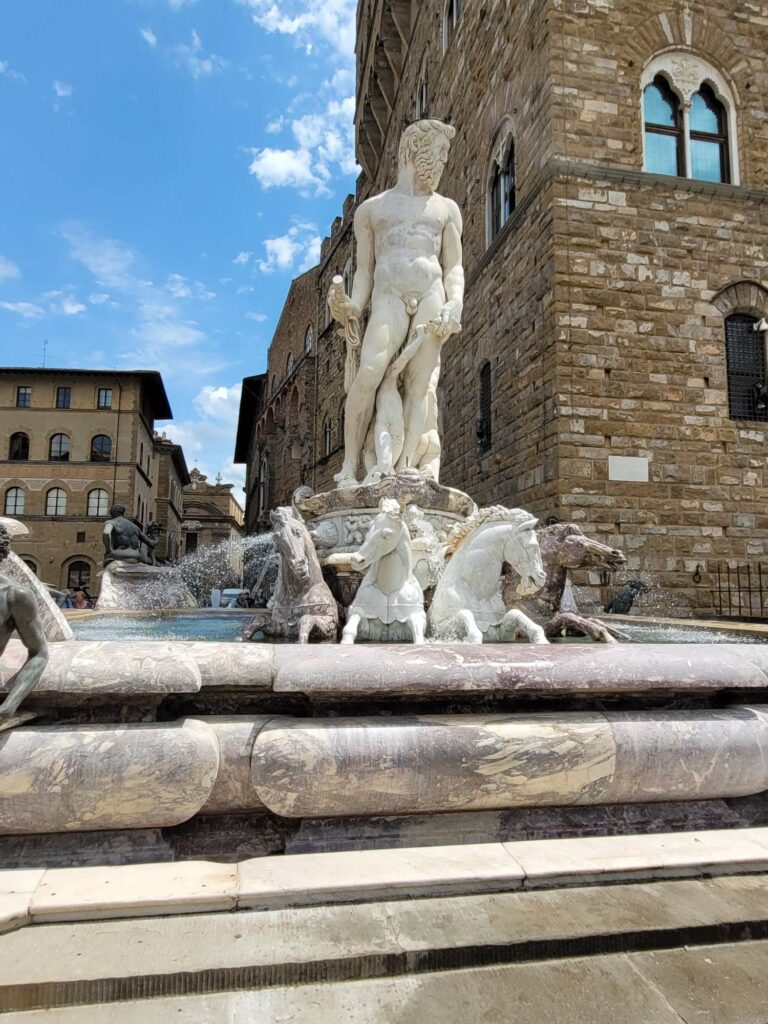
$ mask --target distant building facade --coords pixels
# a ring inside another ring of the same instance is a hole
[[[155,419],[170,420],[172,413],[160,374],[152,371],[101,371],[2,367],[0,371],[0,513],[22,520],[30,533],[16,542],[15,550],[46,583],[62,588],[84,585],[98,592],[97,574],[104,553],[102,531],[111,506],[118,503],[145,525],[155,516],[159,462],[154,439]]]
[[[440,189],[463,210],[467,284],[463,332],[446,345],[441,386],[444,483],[462,488],[480,503],[503,502],[578,525],[629,555],[629,570],[660,584],[675,609],[706,614],[714,610],[717,565],[753,564],[768,556],[766,433],[768,421],[768,323],[768,126],[763,109],[768,77],[768,26],[748,8],[724,1],[650,0],[641,7],[604,0],[538,0],[534,3],[362,0],[358,7],[356,136],[361,173],[357,201],[394,183],[400,131],[413,118],[430,115],[454,122],[458,132]],[[332,273],[352,273],[351,208],[347,203],[315,271],[318,332],[316,383],[298,430],[315,434],[308,483],[326,489],[339,466],[344,350],[323,317]],[[260,460],[270,468],[278,444],[265,425],[254,435]],[[265,508],[288,497],[272,480]]]
[[[163,435],[155,435],[153,444],[157,463],[157,472],[154,519],[161,525],[162,529],[159,542],[155,551],[156,558],[169,562],[177,561],[184,548],[183,519],[183,490],[191,481],[182,447]]]
[[[220,476],[212,483],[208,483],[208,477],[195,468],[189,474],[189,479],[183,490],[183,520],[181,524],[183,543],[183,553],[190,553],[204,547],[236,542],[244,535],[244,510],[232,494],[233,484],[224,483]]]

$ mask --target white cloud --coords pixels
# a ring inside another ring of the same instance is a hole
[[[151,28],[152,27],[147,27],[138,29],[141,35],[150,47],[155,48],[158,43],[157,37]]]
[[[251,9],[254,23],[269,33],[278,33],[294,37],[297,43],[310,53],[319,40],[348,60],[354,52],[355,40],[357,0],[278,0],[236,0]]]
[[[232,464],[241,388],[241,382],[232,385],[218,384],[207,384],[198,392],[193,401],[197,417],[170,424],[164,428],[169,437],[182,446],[189,466],[194,464],[212,480],[219,471],[225,482],[235,484],[234,494],[242,504],[242,494],[240,490],[244,482],[244,467]]]
[[[188,4],[191,4],[197,2],[197,0],[168,0],[170,6],[172,10],[177,11]]]
[[[212,292],[201,281],[190,281],[182,275],[174,273],[167,276],[166,288],[172,296],[179,299],[193,297],[204,301],[208,301],[216,297],[216,293]]]
[[[108,293],[93,293],[89,295],[88,301],[93,305],[102,305],[110,302],[110,297]]]
[[[229,61],[213,53],[205,55],[201,39],[197,31],[193,28],[190,44],[178,44],[169,51],[175,56],[177,65],[189,71],[195,79],[201,78],[223,69],[229,65]]]
[[[316,232],[316,226],[312,224],[295,223],[286,234],[265,240],[266,258],[259,261],[258,266],[263,273],[271,274],[276,270],[284,272],[293,271],[298,265],[298,272],[302,273],[318,262],[320,255],[321,238]]]
[[[241,251],[233,260],[232,262],[237,265],[246,265],[250,260],[253,254],[249,251]]]
[[[0,283],[6,280],[19,278],[21,273],[17,265],[8,259],[0,255]]]
[[[21,301],[17,302],[0,302],[0,308],[17,314],[26,319],[39,319],[45,315],[44,309],[38,305],[28,302]]]
[[[50,308],[52,312],[68,316],[78,315],[86,310],[86,306],[77,301],[73,295],[68,295],[61,298],[61,301],[52,304]]]
[[[238,418],[241,384],[237,383],[229,387],[225,386],[205,385],[194,399],[194,406],[202,417],[212,419],[218,422],[225,422],[236,426]]]
[[[262,313],[258,312],[249,311],[245,314],[246,318],[252,320],[256,322],[264,322],[268,319],[266,315]]]
[[[0,60],[0,76],[26,83],[26,79],[23,74],[13,69],[7,60]]]
[[[67,98],[72,96],[73,92],[73,86],[58,80],[53,81],[53,89],[57,97],[62,98]]]
[[[283,129],[285,122],[285,118],[281,115],[268,123],[266,127],[267,134],[279,134]]]
[[[294,148],[271,148],[251,149],[252,160],[248,171],[255,176],[263,188],[282,187],[295,187],[305,194],[330,195],[329,181],[337,174],[349,175],[358,172],[354,152],[354,119],[355,101],[353,95],[342,99],[330,98],[321,112],[306,114],[291,120],[291,129],[297,144]]]
[[[118,241],[96,237],[79,224],[67,224],[60,231],[70,247],[70,256],[92,274],[98,287],[120,297],[124,304],[134,309],[135,325],[128,335],[134,347],[121,353],[122,360],[167,368],[179,373],[178,357],[173,355],[174,350],[194,348],[206,340],[206,334],[181,306],[188,296],[170,294],[166,287],[161,287],[144,278],[136,269],[137,257],[133,251]],[[184,368],[195,375],[212,372],[212,365],[197,357],[186,362]],[[199,281],[190,285],[191,297],[203,298],[211,295]],[[178,275],[170,275],[169,279],[183,292],[187,280]]]

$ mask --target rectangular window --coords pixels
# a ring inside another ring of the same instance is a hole
[[[196,532],[186,533],[185,544],[185,549],[186,553],[191,553],[197,551],[198,541],[198,536]]]
[[[71,406],[71,387],[57,387],[56,392],[56,409],[69,409]]]
[[[86,535],[85,531],[78,531],[76,534],[76,543],[80,544],[85,543],[86,539]]]
[[[728,383],[729,417],[733,419],[768,421],[768,383],[766,369],[766,350],[763,333],[755,330],[756,319],[748,315],[735,314],[726,318],[726,358]]]
[[[99,388],[97,398],[97,408],[102,409],[112,409],[112,388]]]
[[[21,408],[29,408],[31,405],[31,400],[32,388],[29,386],[18,386],[16,394],[16,407]]]

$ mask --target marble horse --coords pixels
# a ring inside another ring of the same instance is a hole
[[[587,537],[576,524],[562,523],[542,528],[538,533],[539,544],[546,575],[544,586],[536,593],[519,600],[510,591],[512,573],[505,575],[504,597],[506,605],[518,607],[543,627],[547,638],[552,639],[561,635],[567,630],[587,636],[597,642],[615,642],[615,636],[625,640],[624,635],[608,627],[599,620],[561,609],[569,571],[588,568],[600,570],[616,571],[626,563],[624,552]]]
[[[382,629],[396,623],[405,623],[414,644],[425,643],[426,621],[423,592],[413,570],[413,557],[410,533],[399,503],[392,498],[384,498],[379,505],[379,510],[360,549],[349,557],[353,568],[367,570],[348,612],[341,643],[352,644],[356,641],[361,622],[365,622],[365,629],[370,639],[384,639],[386,630]]]
[[[502,596],[501,576],[504,563],[512,565],[519,575],[518,594],[525,595],[536,593],[544,584],[546,579],[536,532],[537,520],[524,510],[493,506],[480,510],[454,528],[448,538],[447,553],[449,560],[435,591],[429,611],[430,635],[443,639],[463,634],[472,643],[514,640],[519,632],[534,644],[548,643],[543,628],[517,609],[507,609]]]
[[[281,507],[270,513],[280,566],[274,595],[269,608],[257,614],[244,630],[243,639],[249,640],[258,632],[295,640],[302,644],[307,644],[314,633],[322,640],[336,642],[338,629],[338,606],[328,586],[325,582],[312,539],[304,522],[292,508]]]

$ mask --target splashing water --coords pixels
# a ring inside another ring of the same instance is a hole
[[[246,589],[258,595],[261,587],[267,597],[272,595],[268,585],[270,573],[275,576],[278,556],[272,533],[270,533],[223,541],[218,544],[202,547],[182,557],[174,568],[186,584],[201,608],[209,605],[212,591],[217,589],[240,588]]]

